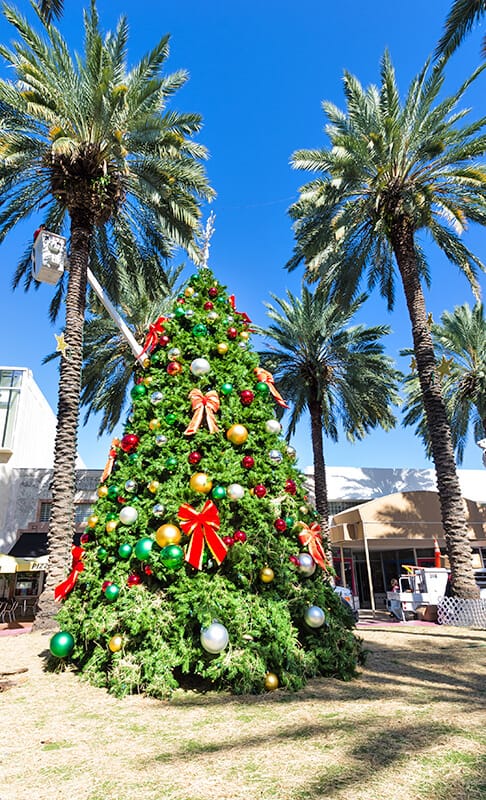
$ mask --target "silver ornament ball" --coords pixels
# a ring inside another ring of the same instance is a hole
[[[314,560],[310,554],[306,553],[300,553],[298,559],[299,557],[299,571],[304,577],[308,577],[312,576],[316,568],[316,564]]]
[[[152,511],[153,515],[157,517],[162,517],[165,512],[165,506],[159,503],[153,506]]]
[[[164,397],[163,393],[159,391],[154,391],[156,392],[151,393],[150,398],[151,403],[155,405],[159,404],[164,398]]]
[[[275,449],[273,449],[269,451],[268,455],[269,459],[272,464],[278,465],[282,462],[283,458],[282,454],[279,450]]]
[[[237,501],[242,499],[244,495],[244,488],[239,484],[235,483],[227,486],[227,495],[229,499],[233,501]]]
[[[304,617],[306,624],[310,627],[315,628],[319,628],[324,624],[325,620],[325,614],[321,607],[315,606],[310,606],[306,611]]]
[[[128,506],[124,506],[119,513],[119,518],[122,524],[128,525],[133,524],[137,520],[138,516],[138,512],[134,507]]]
[[[286,451],[288,456],[291,461],[295,460],[297,455],[295,448],[291,446],[288,446]]]
[[[271,419],[265,422],[265,429],[267,433],[274,434],[279,434],[282,428],[281,424],[275,419]]]
[[[192,361],[190,366],[190,370],[193,375],[198,376],[202,376],[206,374],[210,371],[210,365],[206,358],[197,358]]]
[[[170,349],[169,349],[167,354],[169,359],[174,360],[178,359],[181,355],[181,351],[179,348],[175,347]]]
[[[125,490],[128,492],[135,492],[137,489],[137,484],[134,480],[130,479],[125,482]]]
[[[162,446],[166,444],[168,440],[166,436],[162,434],[160,434],[156,436],[155,441],[158,446]]]
[[[215,654],[219,653],[227,647],[229,640],[229,635],[225,626],[217,622],[213,622],[208,627],[201,630],[200,640],[202,646],[208,653]]]

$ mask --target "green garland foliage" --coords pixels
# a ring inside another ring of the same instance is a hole
[[[150,338],[145,365],[136,367],[131,408],[122,438],[111,450],[113,469],[98,488],[98,499],[81,542],[83,566],[57,617],[62,629],[75,638],[70,658],[91,682],[121,696],[134,691],[167,698],[177,687],[228,690],[237,693],[264,692],[269,672],[285,689],[298,690],[313,675],[351,679],[362,656],[361,644],[353,632],[353,618],[331,587],[329,573],[318,565],[310,576],[303,573],[298,555],[307,552],[298,535],[312,526],[316,518],[307,501],[303,478],[294,465],[295,453],[282,438],[269,383],[254,372],[260,362],[250,343],[251,323],[206,267],[190,279],[168,319],[158,320]],[[200,565],[190,564],[188,546],[202,532],[181,530],[181,506],[187,504],[199,515],[210,502],[219,520],[214,531],[228,549],[224,558],[216,558],[206,540]],[[210,433],[206,405],[198,429],[192,434],[186,432],[194,412],[188,395],[192,389],[217,393],[220,407],[213,413],[218,430]],[[217,622],[226,628],[229,643],[218,653],[207,652],[201,641],[201,633]],[[310,627],[304,619],[310,606],[321,608],[326,620],[318,627]],[[165,542],[163,525],[176,526],[181,532],[180,541]],[[226,435],[233,425],[244,426],[248,435],[244,442]],[[209,370],[195,375],[191,365],[195,359],[207,359]],[[192,483],[195,473],[203,473],[209,480],[204,492]],[[129,507],[130,523],[121,520]]]

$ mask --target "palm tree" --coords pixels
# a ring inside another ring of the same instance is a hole
[[[84,420],[86,424],[91,414],[101,413],[99,436],[106,432],[112,432],[118,423],[127,399],[128,386],[133,378],[134,357],[129,346],[116,325],[106,311],[95,298],[91,298],[90,307],[90,315],[85,323],[84,336],[84,355],[82,379],[81,405],[87,408]],[[175,298],[176,284],[184,265],[168,270],[166,285],[157,300],[151,300],[138,284],[139,279],[132,280],[126,287],[120,309],[125,320],[138,342],[143,343],[145,334],[151,324],[168,312],[171,301]]]
[[[477,289],[477,271],[485,268],[459,237],[469,221],[486,225],[486,175],[483,164],[476,161],[486,151],[486,137],[480,133],[486,120],[463,124],[467,110],[455,110],[467,87],[485,66],[477,70],[453,96],[437,101],[444,79],[441,62],[430,72],[429,65],[413,80],[403,104],[400,99],[395,74],[387,52],[381,64],[381,86],[364,89],[356,78],[345,72],[346,113],[326,101],[323,106],[329,121],[326,131],[331,141],[330,149],[297,151],[292,158],[293,167],[323,173],[315,180],[301,189],[301,198],[289,210],[295,222],[296,248],[288,268],[294,268],[304,260],[309,275],[325,274],[345,296],[352,296],[366,271],[370,287],[378,286],[390,309],[393,305],[395,269],[399,271],[411,322],[414,352],[426,413],[440,501],[442,520],[452,572],[452,590],[457,596],[477,597],[465,518],[446,409],[443,402],[421,282],[429,280],[428,266],[417,236],[426,232]]]
[[[51,23],[54,18],[58,19],[62,16],[64,5],[63,0],[40,0],[39,5],[39,9],[42,16],[47,23]]]
[[[486,439],[486,322],[482,304],[477,304],[472,310],[467,303],[455,308],[453,312],[444,312],[441,317],[441,324],[432,324],[431,331],[437,358],[439,362],[438,371],[441,377],[442,392],[446,406],[458,464],[462,463],[468,432],[472,431],[475,440]],[[422,438],[429,454],[430,446],[419,381],[414,371],[404,380],[407,399],[404,409],[404,425],[416,425],[416,431]]]
[[[126,67],[128,28],[123,17],[113,33],[102,35],[94,1],[89,12],[84,12],[85,56],[72,56],[58,29],[43,22],[37,5],[33,4],[44,29],[41,37],[15,8],[4,4],[4,14],[21,38],[11,48],[0,46],[0,54],[13,70],[14,80],[0,80],[0,243],[18,222],[43,207],[45,228],[61,232],[69,226],[70,253],[65,322],[66,356],[61,358],[57,430],[55,443],[52,511],[49,535],[50,567],[37,621],[39,626],[49,625],[54,610],[53,589],[65,573],[74,526],[74,484],[88,262],[96,263],[95,253],[110,252],[106,275],[110,296],[116,301],[118,260],[122,274],[143,260],[136,255],[140,249],[148,254],[147,266],[163,262],[177,244],[185,248],[192,257],[199,258],[194,240],[199,224],[201,199],[211,195],[200,159],[205,155],[204,149],[189,138],[200,129],[200,116],[167,111],[167,99],[187,80],[184,71],[165,76],[161,73],[169,50],[166,36],[129,72]],[[27,269],[24,257],[19,270]]]
[[[436,55],[443,56],[449,57],[459,46],[478,21],[480,21],[486,12],[486,0],[454,0],[446,19],[444,32],[437,46]],[[486,56],[486,38],[484,38],[482,48],[482,55]]]
[[[390,406],[398,401],[397,384],[399,374],[394,368],[392,360],[383,353],[382,337],[389,333],[389,328],[383,325],[371,327],[349,324],[366,299],[362,296],[345,306],[332,296],[328,288],[321,286],[313,293],[304,286],[301,299],[287,292],[287,301],[272,295],[278,307],[266,303],[268,315],[273,322],[268,328],[260,331],[270,342],[269,348],[260,353],[263,362],[272,372],[282,394],[292,405],[287,435],[291,436],[303,414],[307,411],[310,415],[313,456],[316,507],[324,535],[328,537],[328,504],[323,434],[337,442],[340,426],[349,441],[360,440],[378,425],[387,430],[394,426],[395,419]]]

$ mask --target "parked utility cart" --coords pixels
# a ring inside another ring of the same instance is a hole
[[[446,595],[450,571],[445,568],[406,566],[407,572],[399,577],[399,591],[387,592],[387,608],[395,617],[401,621],[417,617],[431,621],[436,621],[436,611],[439,600]]]

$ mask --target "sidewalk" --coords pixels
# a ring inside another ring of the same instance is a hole
[[[0,637],[10,635],[17,635],[31,632],[33,622],[31,621],[17,621],[5,623],[0,623]]]
[[[423,627],[437,627],[437,623],[420,620],[400,621],[387,612],[382,610],[378,610],[373,613],[370,609],[359,610],[359,620],[357,624],[358,629],[362,628],[377,627],[383,628],[384,627],[405,627],[410,626],[414,627],[418,626]]]

